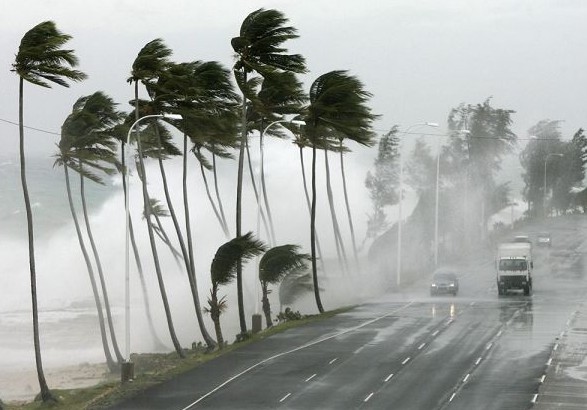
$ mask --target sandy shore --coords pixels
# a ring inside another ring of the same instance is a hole
[[[115,376],[109,375],[106,364],[96,364],[82,363],[84,364],[66,366],[62,367],[45,369],[45,375],[48,384],[51,389],[62,389],[79,388],[92,386]],[[39,390],[36,371],[32,370],[17,370],[4,374],[0,374],[0,398],[5,402],[13,402],[32,401]]]

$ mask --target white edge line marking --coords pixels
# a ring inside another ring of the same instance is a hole
[[[456,395],[456,393],[453,393],[450,398],[449,401],[449,402],[453,402],[452,401]]]
[[[532,397],[531,403],[536,403],[538,396],[538,394],[534,394],[533,399]]]
[[[464,383],[466,383],[470,376],[470,374],[467,374],[463,380]]]
[[[225,381],[187,406],[180,410],[188,410],[203,400],[241,376],[258,367],[274,359],[315,345],[361,328],[387,317],[407,308],[416,302],[412,301],[405,305],[379,317],[369,320],[364,323],[351,328],[349,328],[333,335],[327,336],[312,342],[307,343],[290,350],[280,353],[265,359],[253,365]]]
[[[418,348],[418,350],[420,350],[427,345],[425,344],[427,343],[422,343]]]
[[[402,362],[402,365],[404,365],[412,358],[408,357]]]
[[[436,336],[439,332],[437,329],[436,331],[432,333],[432,336]]]
[[[374,394],[374,392],[371,392],[364,400],[364,402],[367,402]]]
[[[384,379],[384,382],[388,382],[394,375],[393,373],[389,375],[388,374],[387,378]]]
[[[284,397],[279,400],[280,403],[286,400],[291,394],[292,393],[287,393]]]
[[[305,382],[307,382],[313,379],[317,374],[316,373],[312,375],[305,380]]]

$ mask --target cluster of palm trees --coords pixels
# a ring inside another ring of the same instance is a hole
[[[268,294],[270,284],[275,284],[287,277],[300,277],[310,262],[317,309],[323,312],[318,279],[319,244],[316,232],[316,157],[319,149],[324,151],[328,181],[328,199],[334,212],[328,165],[328,151],[338,152],[340,159],[356,269],[358,260],[344,172],[345,139],[370,146],[375,138],[370,126],[376,117],[367,105],[370,95],[359,80],[345,71],[332,71],[320,76],[313,82],[307,96],[297,76],[307,71],[304,57],[288,53],[284,43],[299,36],[296,29],[288,25],[288,20],[280,11],[260,9],[248,14],[231,43],[237,57],[232,72],[216,62],[194,61],[176,64],[171,59],[172,52],[161,39],[152,40],[142,48],[134,61],[128,81],[134,86],[133,111],[126,113],[118,110],[113,100],[101,91],[78,99],[63,124],[55,164],[63,167],[72,216],[91,284],[99,317],[101,336],[108,365],[113,370],[123,361],[115,336],[104,274],[88,217],[84,189],[85,181],[101,183],[104,175],[121,174],[125,198],[128,193],[126,182],[130,159],[125,157],[127,134],[133,131],[136,152],[133,157],[142,186],[144,213],[152,255],[171,340],[178,355],[184,355],[175,332],[158,255],[157,238],[169,247],[185,270],[193,300],[198,326],[207,345],[211,348],[224,344],[219,319],[226,306],[226,299],[218,294],[219,287],[236,279],[240,330],[246,334],[242,270],[245,261],[263,254],[259,264],[259,278],[263,291],[262,303],[267,325],[272,323]],[[262,164],[260,187],[254,187],[270,246],[253,237],[251,233],[242,233],[242,211],[243,169],[246,155],[250,167],[249,136],[258,131],[262,153],[264,134],[284,138],[284,128],[266,126],[281,121],[289,115],[305,125],[295,131],[295,143],[299,149],[310,219],[311,251],[309,255],[301,253],[298,246],[289,244],[277,246],[275,226],[270,209]],[[23,106],[25,81],[45,88],[55,84],[68,87],[70,83],[83,80],[87,75],[76,69],[78,62],[74,52],[63,48],[71,37],[59,31],[53,22],[47,21],[32,28],[23,37],[12,69],[19,77],[19,117],[21,177],[27,217],[35,353],[42,400],[53,400],[43,374],[39,339],[33,223],[26,179]],[[189,149],[194,154],[205,182],[207,195],[227,242],[218,248],[210,269],[212,288],[206,309],[215,324],[216,341],[207,332],[203,319],[195,268],[187,187]],[[219,193],[216,165],[217,158],[231,158],[234,150],[238,152],[235,237],[231,239],[228,223]],[[167,181],[165,159],[180,155],[183,159],[183,220],[177,217]],[[165,195],[166,209],[149,195],[145,163],[147,158],[157,161]],[[77,217],[71,191],[70,170],[78,174],[85,230],[90,252]],[[143,271],[132,223],[129,217],[130,236],[134,256],[145,295],[145,310],[151,318]],[[350,271],[336,215],[331,212],[341,271]],[[307,191],[302,149],[308,147],[312,149],[311,197]],[[176,237],[172,240],[159,220],[164,215],[171,217]],[[172,131],[183,135],[183,148],[174,146]],[[213,172],[215,200],[206,177],[208,170]],[[147,99],[138,98],[140,86],[146,91]],[[109,353],[108,332],[115,355]],[[177,119],[163,118],[164,114],[176,114]]]

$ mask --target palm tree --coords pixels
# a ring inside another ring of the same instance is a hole
[[[222,144],[224,140],[229,141],[231,135],[236,135],[236,120],[235,109],[238,97],[233,91],[229,72],[216,62],[207,62],[195,61],[190,63],[172,64],[160,75],[156,84],[146,84],[149,94],[154,100],[152,106],[165,110],[181,113],[183,120],[174,124],[184,134],[183,147],[183,176],[182,180],[185,218],[186,239],[184,240],[169,194],[161,156],[158,158],[169,211],[176,230],[181,250],[185,260],[199,325],[205,340],[211,349],[216,344],[206,331],[202,317],[197,287],[188,198],[187,181],[187,145],[188,137],[198,146],[214,141]]]
[[[287,25],[288,19],[280,12],[276,10],[266,10],[262,8],[251,13],[246,17],[241,25],[239,36],[232,38],[231,44],[238,57],[233,69],[237,84],[242,93],[241,128],[241,134],[239,152],[236,203],[236,237],[241,236],[242,217],[241,213],[244,158],[244,152],[249,129],[247,121],[247,101],[252,94],[247,81],[248,74],[255,72],[261,75],[277,70],[298,73],[302,73],[306,71],[304,58],[298,54],[288,55],[282,44],[288,40],[297,38],[297,30],[293,27]],[[242,267],[239,261],[236,272],[239,319],[241,332],[245,333],[247,329],[244,311],[242,280]]]
[[[340,266],[341,272],[347,273],[348,269],[348,262],[345,248],[341,233],[340,232],[340,228],[337,217],[334,204],[334,199],[332,189],[329,163],[328,158],[328,153],[329,147],[324,146],[324,150],[327,196],[329,205],[335,240],[337,255]]]
[[[84,179],[87,178],[102,185],[104,180],[90,169],[112,175],[115,171],[109,164],[115,163],[115,143],[111,133],[114,126],[121,120],[121,116],[115,109],[115,103],[102,92],[97,92],[91,95],[78,99],[74,105],[72,113],[66,119],[62,127],[62,135],[59,145],[59,152],[56,164],[64,166],[68,196],[71,196],[68,169],[72,169],[80,174],[80,192],[86,229],[97,267],[112,344],[118,363],[124,360],[119,350],[113,323],[107,289],[102,266],[92,232],[87,210],[84,186]],[[84,257],[88,270],[100,321],[103,322],[100,298],[95,287],[95,277],[91,263],[87,258],[87,253],[72,202],[70,202],[70,208]],[[111,371],[116,370],[110,364],[107,352],[107,358]],[[108,344],[103,347],[108,351]],[[100,323],[102,331],[103,323]]]
[[[59,31],[53,21],[44,21],[31,29],[22,37],[19,49],[12,67],[19,77],[19,143],[21,180],[25,205],[27,221],[29,262],[31,289],[34,346],[37,375],[40,387],[41,398],[44,402],[55,401],[47,385],[42,366],[39,329],[34,246],[34,234],[32,213],[26,178],[26,170],[24,140],[24,117],[23,113],[24,101],[24,81],[43,87],[50,88],[52,83],[66,87],[70,87],[68,81],[81,81],[87,77],[84,73],[73,68],[79,64],[73,50],[61,49],[72,37]]]
[[[267,327],[272,327],[271,310],[268,295],[271,291],[267,288],[269,284],[277,284],[285,277],[292,272],[296,272],[302,269],[307,269],[306,261],[310,259],[310,255],[298,253],[300,246],[288,244],[271,248],[264,254],[259,263],[259,277],[262,287],[262,305],[266,320]]]
[[[220,323],[220,315],[227,309],[226,297],[218,298],[218,290],[220,285],[225,285],[231,283],[235,278],[237,265],[254,257],[261,254],[265,251],[265,245],[260,241],[256,240],[251,232],[243,236],[234,238],[219,247],[215,255],[211,265],[211,278],[212,284],[211,295],[208,301],[209,306],[206,308],[206,312],[210,314],[214,323],[219,349],[224,348],[224,340],[222,334]]]
[[[311,237],[312,272],[315,297],[318,310],[323,312],[318,281],[316,261],[315,224],[316,210],[316,148],[327,146],[330,136],[342,134],[352,139],[360,139],[360,136],[370,131],[370,127],[373,117],[365,103],[366,93],[361,82],[344,71],[332,71],[318,77],[311,86],[309,96],[309,105],[304,116],[305,124],[304,130],[312,148],[312,199],[310,228]]]
[[[303,185],[305,197],[309,215],[311,215],[311,203],[308,191],[304,160],[303,152],[303,148],[309,145],[308,139],[301,134],[295,136],[294,143],[298,148],[301,168]],[[320,244],[319,238],[317,233],[315,232],[314,237],[315,235],[317,253],[320,261],[322,272],[325,272],[325,267]]]
[[[128,80],[129,84],[134,82],[134,89],[135,121],[140,118],[139,108],[138,87],[139,81],[143,83],[153,83],[169,65],[168,57],[171,55],[171,50],[167,48],[161,39],[155,39],[144,46],[139,52],[132,66],[131,76]],[[171,339],[175,349],[180,357],[185,357],[176,335],[170,310],[162,274],[152,226],[150,222],[150,201],[147,186],[147,180],[143,158],[144,154],[141,145],[141,139],[137,138],[137,145],[139,164],[139,172],[142,185],[143,199],[144,208],[146,212],[147,225],[150,243],[156,272]],[[160,144],[159,133],[156,140]],[[140,135],[138,128],[136,136]]]

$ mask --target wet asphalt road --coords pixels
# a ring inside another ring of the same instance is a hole
[[[515,293],[502,298],[497,296],[492,259],[480,259],[461,267],[459,296],[430,297],[425,280],[399,293],[393,293],[328,320],[285,332],[226,355],[172,381],[152,389],[134,400],[121,404],[117,409],[274,409],[467,409],[527,409],[533,406],[559,340],[572,324],[571,320],[587,294],[587,279],[584,268],[586,225],[581,217],[552,227],[553,249],[537,249],[535,254],[534,293],[530,298]]]

